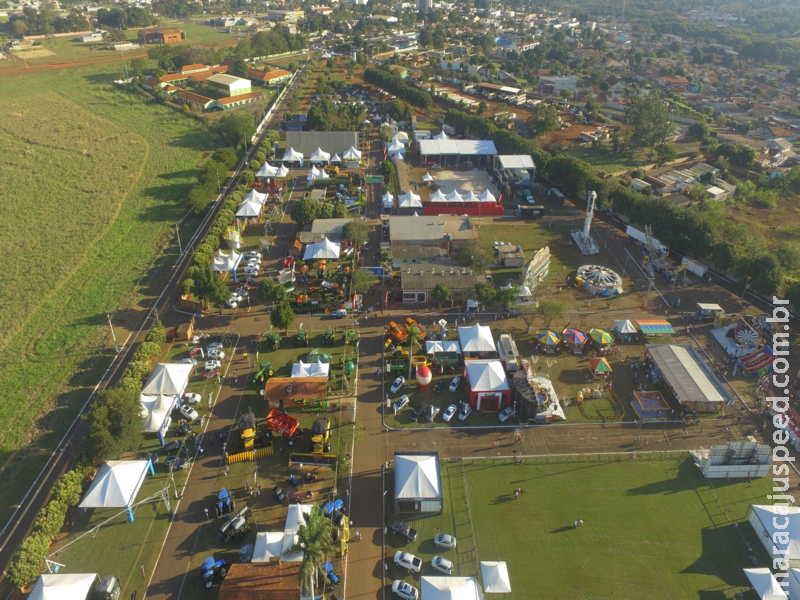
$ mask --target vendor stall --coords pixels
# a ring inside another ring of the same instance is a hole
[[[592,345],[599,350],[603,351],[607,351],[614,342],[614,336],[607,331],[602,329],[592,328],[589,332],[592,341]]]
[[[564,329],[563,335],[566,345],[567,351],[576,355],[582,355],[586,348],[588,340],[586,335],[577,329],[571,328]]]
[[[660,392],[656,391],[639,391],[633,393],[633,399],[630,403],[639,417],[645,420],[666,419],[670,410]]]
[[[541,329],[537,331],[536,336],[538,345],[538,349],[546,354],[554,354],[560,351],[561,338],[556,332],[548,329]]]
[[[594,379],[599,379],[606,380],[611,377],[612,369],[606,358],[600,357],[602,358],[589,358],[589,369]]]
[[[630,342],[636,340],[637,335],[637,331],[634,325],[628,320],[615,320],[614,325],[613,332],[616,338],[621,341]]]

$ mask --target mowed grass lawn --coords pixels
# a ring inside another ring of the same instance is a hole
[[[0,490],[0,522],[5,522],[30,480],[85,401],[109,359],[96,350],[109,342],[106,314],[114,314],[117,326],[135,322],[134,309],[148,292],[157,256],[174,242],[174,224],[184,216],[183,200],[194,182],[202,152],[214,148],[204,125],[172,109],[115,89],[110,82],[116,75],[113,67],[88,67],[4,78],[0,96],[8,118],[0,120],[0,194],[6,205],[0,220],[0,239],[8,257],[0,299],[0,385],[4,392],[0,407],[0,419],[9,425],[0,434],[0,465],[4,484]],[[116,333],[123,341],[127,335],[123,327]],[[192,231],[183,230],[182,237],[187,240]]]
[[[771,563],[747,520],[749,504],[765,502],[771,488],[769,479],[729,482],[715,480],[713,490],[686,455],[662,458],[617,461],[577,459],[573,461],[509,463],[496,461],[465,463],[464,474],[478,560],[507,560],[513,592],[510,599],[595,598],[633,598],[716,599],[731,598],[749,587],[742,569],[748,566],[744,540],[750,541],[762,566]],[[512,491],[519,486],[526,492],[516,500]],[[445,473],[458,480],[460,473],[451,468]],[[575,529],[572,523],[583,518],[584,526]],[[457,488],[459,484],[449,481],[448,488]]]

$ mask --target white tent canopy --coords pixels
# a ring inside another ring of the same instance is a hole
[[[635,326],[628,320],[615,320],[614,323],[617,332],[621,334],[633,334],[637,333]]]
[[[405,146],[409,143],[409,139],[408,134],[402,131],[398,131],[393,137],[391,141],[393,142],[399,142]]]
[[[284,529],[288,532],[298,532],[301,524],[306,525],[306,516],[310,514],[312,509],[311,505],[295,503],[289,506]]]
[[[423,206],[419,195],[410,191],[405,194],[400,195],[398,199],[400,209],[401,208],[420,208]]]
[[[466,195],[462,196],[462,201],[465,202],[479,202],[481,201],[479,197],[475,195],[473,191],[469,191]]]
[[[275,177],[278,178],[282,178],[286,177],[289,173],[290,171],[288,167],[284,165],[282,165],[279,170]]]
[[[744,569],[744,572],[747,576],[757,595],[760,600],[787,600],[788,597],[785,591],[780,585],[772,573],[769,568],[757,568],[753,569]]]
[[[258,217],[261,213],[262,205],[256,202],[244,202],[238,206],[235,215],[236,217],[247,218],[251,218]]]
[[[260,193],[253,189],[244,196],[241,202],[256,202],[262,205],[267,201],[268,197],[268,193]]]
[[[446,195],[440,190],[436,190],[436,192],[431,196],[430,197],[430,201],[433,202],[447,202],[448,200]]]
[[[157,395],[149,395],[141,394],[140,399],[143,431],[147,433],[152,433],[160,431],[169,417],[176,403],[176,396],[159,394]]]
[[[506,562],[502,561],[481,561],[480,564],[484,590],[487,593],[512,593]]]
[[[241,255],[232,249],[230,253],[227,253],[221,250],[217,250],[212,261],[211,267],[214,272],[232,272],[236,270],[241,260]]]
[[[421,579],[421,597],[425,600],[482,600],[482,593],[475,577],[449,576],[423,576]]]
[[[291,377],[323,377],[327,378],[329,376],[330,364],[328,363],[324,363],[318,360],[316,363],[307,363],[300,361],[292,366]]]
[[[426,341],[426,353],[430,354],[438,352],[455,352],[461,355],[461,346],[459,342],[454,340],[448,341]]]
[[[405,152],[405,147],[398,141],[394,141],[387,149],[388,155],[397,155],[404,156]]]
[[[459,202],[463,201],[463,200],[460,194],[455,190],[452,191],[446,195],[446,200],[449,202]]]
[[[93,482],[85,494],[79,508],[124,508],[132,505],[146,475],[150,461],[142,460],[137,461],[109,461],[101,466]]]
[[[320,146],[314,153],[310,156],[309,161],[313,163],[321,163],[325,162],[326,163],[330,161],[331,155],[330,153],[323,151]]]
[[[317,168],[316,165],[312,165],[312,167],[309,171],[308,175],[309,179],[313,177],[320,177],[324,174],[322,170]]]
[[[294,151],[293,148],[289,148],[285,153],[282,159],[282,162],[299,162],[302,168],[304,161],[304,156],[302,153]]]
[[[441,130],[439,134],[435,135],[432,139],[437,140],[446,140],[450,139],[443,129]]]
[[[477,323],[473,326],[469,327],[458,327],[458,334],[463,352],[485,352],[496,351],[490,328]]]
[[[767,543],[771,545],[776,534],[787,535],[789,539],[788,544],[784,543],[775,544],[787,560],[800,560],[800,507],[792,506],[785,507],[778,505],[752,505],[751,509],[764,529],[768,537]],[[775,525],[774,518],[782,524],[788,521],[786,528],[778,529]]]
[[[484,202],[497,202],[496,197],[487,189],[480,193],[477,197],[479,201]]]
[[[343,153],[342,158],[345,160],[359,160],[362,156],[362,152],[358,150],[351,146],[350,148]]]
[[[96,578],[98,577],[96,573],[76,573],[72,574],[44,574],[40,576],[27,600],[83,600],[87,598]]]
[[[272,560],[279,561],[283,553],[283,543],[286,533],[282,532],[258,532],[254,546],[252,561],[254,563],[260,563],[269,562]]]
[[[261,179],[271,177],[275,177],[278,171],[278,167],[275,167],[268,164],[266,161],[262,166],[256,173],[256,178]]]
[[[382,206],[385,208],[392,208],[394,205],[394,197],[390,192],[386,192],[382,197]]]
[[[438,462],[436,457],[432,455],[396,455],[394,468],[395,472],[395,499],[410,499],[431,498],[438,499],[443,497],[441,488]]]
[[[334,154],[332,158],[330,159],[330,163],[341,163],[342,161],[338,154]]]
[[[341,244],[332,242],[326,238],[323,238],[323,241],[308,245],[304,254],[304,260],[315,259],[335,259],[339,258]]]
[[[506,375],[503,367],[503,363],[499,360],[494,359],[492,360],[473,360],[465,361],[466,371],[471,390],[479,392],[500,391],[506,391],[510,389]]]
[[[427,173],[423,176],[422,177],[422,181],[426,183],[434,181],[434,177],[428,172],[425,172]]]
[[[161,363],[156,366],[147,382],[142,389],[142,395],[182,395],[188,383],[189,378],[194,368],[192,364],[182,363]]]

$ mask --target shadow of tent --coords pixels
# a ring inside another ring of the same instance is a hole
[[[659,494],[673,494],[696,489],[707,485],[702,475],[695,465],[692,459],[686,459],[680,463],[678,470],[674,477],[663,481],[655,482],[636,488],[632,488],[627,491],[628,496]]]
[[[699,574],[708,575],[719,578],[729,586],[740,587],[750,587],[749,582],[742,569],[755,566],[748,563],[745,547],[745,540],[750,542],[761,566],[771,566],[771,561],[763,547],[758,541],[755,532],[749,524],[745,522],[736,527],[732,524],[721,527],[711,528],[704,528],[701,533],[702,537],[702,552],[696,561],[681,571],[682,574]]]

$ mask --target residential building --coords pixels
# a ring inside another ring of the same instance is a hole
[[[507,244],[498,246],[497,255],[498,262],[504,267],[510,267],[517,268],[522,267],[525,262],[525,256],[520,246]]]
[[[215,100],[195,93],[184,90],[180,90],[175,96],[179,102],[205,110],[209,108],[214,104]]]
[[[408,264],[401,268],[401,277],[402,299],[403,303],[426,303],[431,301],[431,293],[438,283],[444,283],[451,291],[453,302],[461,302],[475,297],[475,285],[486,281],[485,276],[476,274],[472,268],[455,265],[451,266],[428,260],[421,260],[416,264]],[[419,217],[408,217],[414,219]]]
[[[92,42],[99,42],[103,40],[103,32],[93,32],[95,33],[86,34],[79,36],[78,40],[83,43]]]
[[[268,18],[271,20],[276,22],[295,23],[305,18],[304,10],[300,9],[296,9],[280,10],[272,9],[268,11]]]
[[[263,85],[275,85],[291,79],[292,75],[290,71],[279,69],[271,71],[260,70],[251,68],[249,71],[249,78]]]
[[[570,90],[573,94],[577,92],[577,77],[575,76],[562,77],[554,76],[545,76],[543,77],[539,77],[539,84],[540,88],[544,88],[551,87],[553,93],[559,93],[561,90],[566,89]]]
[[[186,39],[186,34],[181,28],[158,28],[154,29],[140,29],[138,32],[139,41],[145,44],[162,44],[177,43]]]
[[[418,245],[411,244],[407,245],[396,245],[392,248],[393,268],[400,268],[407,264],[418,264],[424,261],[440,262],[444,264],[447,260],[447,250],[438,246]]]
[[[180,72],[183,74],[190,74],[199,72],[208,71],[209,67],[203,64],[193,64],[189,65],[186,65],[181,68]]]

